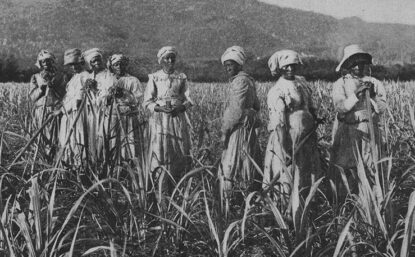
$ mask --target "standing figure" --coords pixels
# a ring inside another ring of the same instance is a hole
[[[175,65],[177,54],[176,48],[167,46],[160,49],[157,55],[159,64],[161,64],[162,69],[152,74],[149,74],[149,79],[144,96],[144,107],[150,111],[151,115],[149,122],[150,141],[149,152],[149,160],[150,170],[153,176],[157,180],[162,179],[163,183],[161,183],[164,188],[162,191],[169,193],[174,189],[171,178],[178,182],[181,178],[188,170],[191,163],[190,152],[191,142],[188,119],[186,112],[193,104],[189,96],[189,90],[186,75],[175,70]]]
[[[61,110],[63,114],[60,131],[60,146],[64,148],[63,161],[68,165],[80,165],[82,159],[86,157],[88,149],[88,129],[87,112],[85,107],[81,110],[81,103],[85,97],[85,89],[84,87],[85,79],[88,73],[83,70],[84,61],[82,57],[82,53],[80,49],[75,48],[65,51],[64,56],[64,65],[69,66],[71,71],[70,78],[66,86],[66,93]],[[70,136],[69,134],[73,126],[73,129]],[[79,116],[77,112],[81,112]],[[78,120],[75,120],[78,115]]]
[[[144,159],[144,138],[143,140],[144,123],[143,113],[140,108],[142,101],[144,91],[140,82],[136,77],[130,75],[126,71],[129,61],[127,57],[121,54],[113,54],[108,61],[108,68],[115,76],[117,80],[116,84],[110,88],[109,93],[111,95],[115,105],[111,116],[110,141],[110,148],[120,147],[120,152],[116,153],[118,156],[117,160],[135,159],[141,163]]]
[[[88,99],[87,110],[88,108],[88,120],[89,142],[91,157],[94,161],[108,159],[111,153],[109,146],[109,123],[105,123],[106,117],[113,111],[112,108],[106,108],[112,106],[111,98],[109,93],[110,89],[116,84],[116,78],[105,66],[102,52],[97,47],[84,51],[83,55],[88,72],[85,83],[86,91]]]
[[[254,185],[258,184],[258,173],[253,162],[260,163],[260,150],[255,129],[260,125],[258,113],[260,109],[260,104],[257,95],[254,79],[242,70],[246,59],[246,56],[243,48],[238,46],[232,46],[225,51],[221,58],[221,61],[229,76],[231,84],[226,108],[223,115],[222,126],[221,130],[222,134],[222,142],[224,150],[222,154],[221,164],[219,170],[220,186],[226,206],[226,211],[229,210],[229,202],[232,192],[238,189],[236,204],[240,204],[242,195],[246,190],[250,191],[254,189]]]
[[[32,125],[32,130],[35,131],[41,127],[46,120],[47,115],[51,114],[61,107],[62,100],[65,94],[65,84],[63,76],[61,73],[57,72],[55,65],[56,58],[52,53],[47,50],[41,50],[37,58],[36,66],[42,70],[38,73],[34,74],[31,78],[30,83],[30,90],[29,97],[34,103],[34,109]],[[41,142],[44,146],[45,154],[49,159],[53,159],[58,145],[58,136],[59,132],[60,116],[56,115],[50,123],[46,126],[41,134]]]
[[[267,97],[267,103],[269,111],[269,118],[268,129],[271,133],[269,138],[265,156],[265,164],[263,184],[263,188],[269,188],[271,181],[275,180],[273,185],[280,193],[287,194],[286,197],[281,198],[281,205],[286,206],[285,199],[288,199],[294,186],[299,190],[304,187],[309,187],[319,176],[321,171],[319,154],[317,146],[317,135],[316,131],[317,119],[316,111],[312,99],[312,92],[304,78],[296,75],[297,68],[302,62],[297,52],[290,50],[282,50],[273,54],[268,62],[271,73],[275,76],[279,71],[282,75],[270,90]],[[298,179],[294,184],[295,173]]]
[[[358,165],[359,153],[365,167],[374,168],[373,158],[377,161],[380,156],[381,136],[379,126],[380,120],[380,116],[386,108],[386,94],[385,89],[382,83],[373,77],[365,75],[365,66],[372,64],[372,56],[368,53],[364,51],[357,45],[349,45],[344,48],[343,58],[335,70],[338,72],[342,69],[347,73],[333,84],[332,98],[337,115],[334,125],[333,132],[333,142],[331,154],[332,175],[339,178],[339,169],[343,169],[353,193],[357,191],[356,169]],[[373,126],[374,132],[372,136],[370,132],[370,126]],[[374,143],[375,149],[372,149],[371,140]],[[366,97],[367,91],[369,95],[369,103]],[[368,124],[371,120],[373,124]]]

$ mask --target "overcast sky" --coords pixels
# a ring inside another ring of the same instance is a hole
[[[288,7],[321,13],[333,16],[337,18],[341,18],[355,16],[359,17],[366,21],[373,22],[410,24],[415,25],[415,0],[261,0],[259,1],[278,5],[282,7]]]

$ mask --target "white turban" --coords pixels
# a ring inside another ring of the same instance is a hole
[[[221,57],[221,61],[224,66],[224,62],[228,60],[232,60],[236,62],[241,65],[245,65],[244,64],[246,60],[246,56],[245,52],[243,48],[239,46],[232,46],[227,49]]]
[[[129,60],[125,55],[121,54],[115,54],[113,55],[109,58],[109,60],[111,65],[112,65],[117,62],[124,62],[128,63]]]
[[[270,70],[273,75],[277,73],[277,69],[278,70],[287,65],[294,64],[302,64],[302,61],[299,56],[298,53],[292,50],[283,50],[275,52],[268,61],[268,65]]]
[[[167,56],[167,55],[173,53],[176,57],[178,53],[175,47],[171,46],[165,46],[160,49],[157,54],[158,62],[160,64],[163,57]]]
[[[92,68],[90,62],[94,57],[101,56],[101,59],[103,56],[101,50],[97,48],[93,48],[88,50],[87,50],[83,53],[83,57],[84,59],[88,69],[91,70]]]
[[[56,60],[56,59],[52,52],[51,52],[47,50],[42,49],[39,53],[37,57],[37,60],[35,64],[38,68],[41,68],[40,61],[47,59],[51,59],[54,63]]]

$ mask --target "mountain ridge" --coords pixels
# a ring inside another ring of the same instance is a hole
[[[289,8],[284,8],[253,0],[194,0],[190,1],[146,0],[39,0],[33,4],[28,1],[2,0],[0,3],[3,7],[0,13],[0,38],[2,58],[13,55],[22,69],[32,67],[38,51],[43,48],[51,49],[61,57],[65,49],[76,47],[83,49],[94,47],[100,47],[108,53],[121,52],[141,60],[148,65],[155,65],[157,49],[165,45],[175,45],[179,50],[180,56],[185,60],[219,60],[221,54],[229,45],[242,45],[254,58],[265,57],[282,48],[290,48],[306,55],[332,59],[338,59],[344,45],[352,43],[362,44],[363,48],[372,53],[379,64],[409,63],[415,62],[415,25],[367,23],[356,17],[339,19],[326,15]]]

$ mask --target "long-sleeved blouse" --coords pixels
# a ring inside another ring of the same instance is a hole
[[[190,92],[188,86],[186,82],[187,78],[185,74],[175,71],[174,73],[170,74],[165,73],[162,69],[152,74],[149,74],[149,79],[144,95],[144,107],[149,109],[152,112],[154,112],[154,107],[157,105],[163,106],[166,105],[166,101],[171,101],[171,105],[182,104],[187,108],[193,105],[193,103],[190,97]]]
[[[227,102],[228,104],[223,116],[222,131],[225,134],[234,130],[239,126],[243,125],[247,125],[245,121],[249,121],[249,123],[256,122],[256,118],[257,113],[260,109],[260,104],[256,93],[256,89],[254,79],[244,72],[242,71],[235,76],[231,78],[231,85],[229,98]]]

